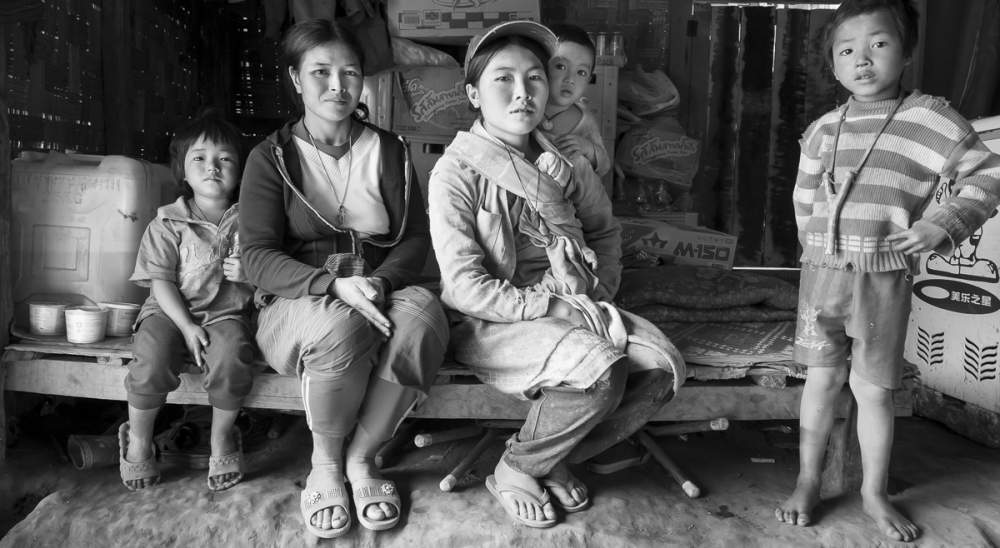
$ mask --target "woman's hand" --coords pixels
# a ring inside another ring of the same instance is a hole
[[[234,282],[247,282],[247,279],[242,269],[240,257],[236,256],[230,256],[223,259],[223,271],[225,279]]]
[[[563,319],[575,325],[583,327],[588,327],[587,322],[579,311],[561,299],[551,296],[549,300],[548,309],[545,316]]]
[[[377,278],[369,278],[358,276],[336,278],[332,285],[334,296],[358,311],[377,329],[387,338],[392,336],[392,324],[381,311],[381,307],[385,303],[384,287],[381,280]]]
[[[943,229],[928,222],[917,222],[909,229],[891,235],[886,238],[893,246],[894,250],[910,255],[930,251],[937,248],[947,237],[947,232]]]
[[[188,323],[180,328],[184,338],[187,349],[193,357],[197,366],[204,370],[205,355],[206,351],[205,348],[209,343],[209,337],[207,331],[199,325],[194,323]]]

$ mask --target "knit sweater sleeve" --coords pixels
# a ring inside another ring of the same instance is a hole
[[[940,207],[929,213],[925,220],[943,228],[947,233],[953,247],[967,238],[987,220],[1000,203],[1000,156],[989,151],[974,130],[970,126],[964,138],[960,139],[946,159],[941,175],[954,181],[950,197],[942,201]]]
[[[795,216],[800,235],[804,230],[806,225],[813,213],[817,190],[821,184],[823,168],[819,150],[819,143],[821,139],[818,122],[814,122],[800,140],[800,156],[797,174],[792,197]]]

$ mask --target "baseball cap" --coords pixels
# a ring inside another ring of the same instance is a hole
[[[483,46],[498,38],[505,36],[521,36],[533,40],[541,45],[544,50],[551,56],[555,53],[558,43],[556,35],[547,27],[539,23],[528,20],[514,20],[493,25],[471,39],[465,57],[464,68],[467,69],[471,59]]]

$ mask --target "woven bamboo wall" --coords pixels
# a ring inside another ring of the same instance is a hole
[[[98,154],[120,154],[156,161],[165,161],[170,132],[181,121],[226,95],[233,78],[229,64],[214,64],[232,57],[233,40],[225,37],[231,27],[220,23],[231,15],[219,6],[197,0],[11,0],[0,7],[0,42],[4,50],[0,60],[0,95],[6,99],[10,121],[11,153],[23,150],[68,150]]]

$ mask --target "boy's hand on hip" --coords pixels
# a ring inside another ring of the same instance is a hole
[[[894,250],[910,255],[934,250],[948,237],[945,230],[928,222],[917,222],[909,229],[891,235],[886,238],[892,245]]]
[[[230,256],[223,259],[223,271],[225,279],[234,282],[247,282],[247,279],[242,269],[241,261],[238,256]]]
[[[336,278],[332,286],[336,297],[359,312],[377,329],[386,337],[391,337],[392,331],[392,324],[379,308],[382,291],[371,280],[373,279],[359,276]]]

